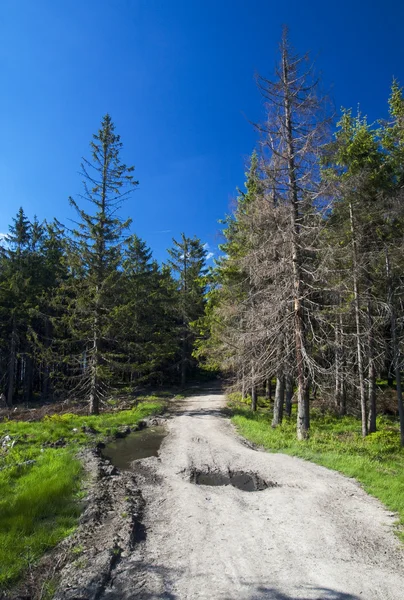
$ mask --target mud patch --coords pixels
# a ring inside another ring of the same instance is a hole
[[[121,470],[131,470],[131,465],[133,461],[153,456],[158,456],[158,452],[162,442],[167,434],[167,430],[162,426],[153,426],[131,433],[124,437],[120,437],[109,444],[102,450],[102,456],[110,460],[113,465]]]
[[[144,502],[134,474],[130,472],[120,472],[94,451],[86,450],[80,455],[88,473],[88,494],[86,500],[87,507],[81,517],[79,527],[73,535],[60,544],[59,550],[63,555],[63,561],[58,570],[59,587],[52,600],[99,600],[111,580],[113,572],[124,556],[129,556],[137,543],[145,539],[146,531],[142,518],[144,506]]]
[[[262,491],[269,488],[278,487],[278,483],[265,480],[255,473],[238,470],[232,471],[230,470],[226,473],[215,471],[206,470],[206,471],[195,469],[191,471],[190,478],[191,483],[204,486],[227,486],[229,485],[242,491],[251,492]]]

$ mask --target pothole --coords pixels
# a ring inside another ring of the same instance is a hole
[[[131,465],[133,461],[153,456],[158,456],[158,452],[162,442],[167,434],[167,430],[161,426],[155,426],[131,433],[125,437],[117,439],[106,446],[102,451],[102,455],[110,460],[112,464],[122,470],[131,470]]]
[[[229,470],[227,474],[216,471],[204,471],[195,469],[191,471],[190,477],[190,481],[196,485],[211,486],[226,486],[230,485],[243,491],[251,492],[260,491],[278,486],[277,482],[266,481],[257,474],[238,470],[233,471]]]

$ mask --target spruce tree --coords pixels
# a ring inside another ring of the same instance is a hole
[[[5,259],[0,288],[1,321],[2,337],[6,339],[8,348],[7,359],[7,391],[6,396],[8,405],[12,406],[18,389],[17,380],[22,380],[28,353],[28,346],[27,335],[30,319],[30,309],[33,301],[32,282],[30,271],[31,233],[32,227],[22,208],[20,208],[9,229],[10,232],[6,239]]]
[[[323,171],[325,178],[334,185],[335,203],[328,225],[329,233],[333,232],[333,252],[329,254],[338,268],[340,276],[338,281],[331,275],[338,287],[339,311],[345,316],[351,305],[353,307],[354,339],[357,354],[349,362],[356,364],[356,372],[352,373],[351,384],[358,388],[361,408],[363,437],[376,430],[376,389],[377,357],[382,355],[383,346],[379,275],[384,263],[383,244],[386,233],[381,196],[388,187],[389,175],[384,154],[381,150],[377,134],[360,114],[354,118],[350,111],[343,111],[333,143],[328,146],[324,159],[327,168]]]
[[[384,195],[385,230],[384,249],[387,296],[387,304],[389,311],[389,337],[388,344],[391,348],[390,353],[391,366],[396,380],[396,389],[397,401],[400,424],[400,436],[401,444],[404,448],[404,410],[401,373],[403,364],[403,336],[402,317],[403,295],[403,244],[404,222],[403,195],[404,173],[404,99],[403,90],[397,81],[393,80],[389,103],[389,122],[381,124],[381,133],[382,147],[387,159],[387,164],[390,170],[391,184],[388,193]]]
[[[194,348],[195,334],[192,324],[198,320],[204,313],[205,299],[204,300],[206,271],[205,264],[207,252],[200,240],[196,237],[192,238],[187,237],[182,232],[180,241],[173,239],[174,246],[167,251],[171,257],[168,262],[177,280],[179,295],[177,307],[180,331],[181,349],[180,367],[181,379],[181,385],[185,385],[188,374],[194,364],[192,356]]]
[[[69,199],[71,206],[76,210],[79,220],[73,232],[73,238],[69,251],[71,275],[66,292],[69,299],[68,314],[69,329],[76,340],[80,359],[79,386],[89,399],[89,409],[92,414],[98,414],[101,400],[107,391],[114,367],[114,335],[110,314],[120,301],[116,293],[122,254],[123,235],[131,220],[122,221],[118,216],[118,211],[123,202],[138,183],[133,176],[134,167],[127,167],[120,159],[122,144],[110,116],[106,114],[102,121],[100,130],[93,137],[91,144],[92,155],[90,160],[84,159],[81,165],[84,191],[80,198],[90,203],[93,210],[89,212],[78,204],[73,198]]]
[[[122,265],[120,288],[121,304],[111,316],[116,324],[114,328],[119,337],[122,356],[122,367],[124,371],[124,378],[128,379],[133,390],[147,383],[161,383],[168,377],[167,368],[174,360],[178,352],[175,306],[176,294],[175,283],[169,272],[160,269],[146,243],[134,234],[129,238]]]

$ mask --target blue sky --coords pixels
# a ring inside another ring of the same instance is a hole
[[[31,219],[35,213],[40,219],[56,217],[67,224],[74,216],[66,199],[81,192],[81,179],[78,173],[81,157],[89,155],[89,141],[107,110],[111,115],[124,145],[123,160],[135,166],[140,186],[123,208],[122,215],[133,217],[133,230],[147,241],[159,261],[165,259],[165,250],[181,232],[200,237],[213,251],[218,242],[219,220],[228,211],[237,186],[243,185],[245,161],[255,146],[256,135],[250,123],[262,115],[261,99],[254,83],[255,71],[268,76],[273,72],[282,24],[288,24],[292,42],[298,52],[310,51],[322,76],[323,87],[330,92],[336,106],[360,107],[370,120],[385,116],[392,75],[404,83],[404,4],[398,0],[375,3],[377,8],[357,0],[330,3],[322,1],[212,0],[0,0],[0,70],[2,89],[0,96],[1,141],[0,146],[0,232],[5,232],[20,205]]]

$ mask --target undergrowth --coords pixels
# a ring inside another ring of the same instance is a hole
[[[376,497],[389,509],[398,514],[398,535],[404,542],[404,452],[400,447],[400,439],[398,423],[395,419],[384,416],[377,416],[377,432],[362,438],[360,420],[350,416],[338,417],[332,414],[313,410],[309,438],[305,441],[296,441],[296,409],[294,405],[291,419],[285,419],[281,425],[276,428],[271,428],[272,412],[269,408],[260,409],[255,413],[238,401],[238,395],[231,395],[230,406],[232,413],[232,420],[241,435],[254,443],[272,452],[280,452],[299,457],[338,471],[359,481],[367,492]]]
[[[3,421],[0,425],[0,590],[5,590],[21,576],[23,572],[35,564],[42,555],[74,530],[80,513],[81,487],[83,471],[80,463],[75,456],[79,447],[99,441],[113,435],[123,426],[133,426],[146,416],[162,412],[163,404],[152,397],[148,402],[141,403],[134,409],[94,416],[80,416],[73,414],[56,414],[37,422]],[[48,447],[56,442],[64,447]]]

